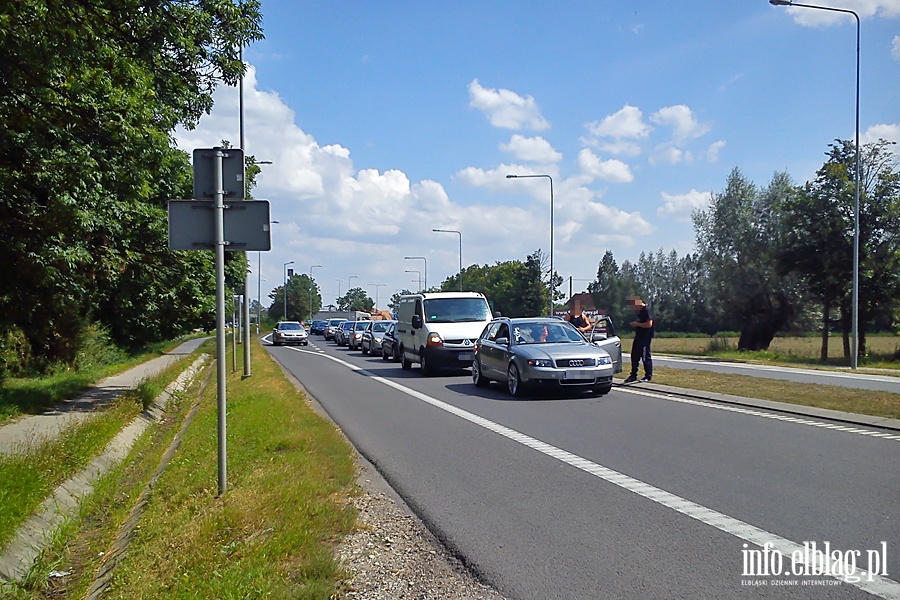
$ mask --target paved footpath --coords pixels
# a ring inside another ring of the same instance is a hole
[[[135,388],[144,380],[161,372],[169,366],[198,348],[208,338],[199,338],[187,341],[172,351],[135,367],[123,373],[109,377],[99,382],[95,386],[73,399],[64,402],[43,414],[26,417],[0,427],[0,454],[8,455],[23,452],[57,436],[66,429],[97,414],[96,409],[110,403],[124,392]]]

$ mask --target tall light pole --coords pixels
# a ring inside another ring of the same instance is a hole
[[[313,316],[312,311],[312,289],[313,285],[312,280],[312,270],[315,268],[323,268],[323,265],[318,264],[316,265],[311,265],[309,271],[309,320],[311,321]]]
[[[378,306],[379,288],[383,286],[386,286],[388,284],[377,284],[369,283],[368,285],[376,287],[376,294],[375,307],[376,311],[378,310]]]
[[[405,272],[410,273],[417,273],[418,281],[417,280],[418,288],[418,292],[421,292],[423,288],[422,287],[422,276],[421,271],[417,270],[405,270]]]
[[[859,15],[852,10],[796,3],[789,0],[769,0],[770,4],[777,6],[793,6],[849,14],[855,18],[857,27],[856,60],[856,97],[855,120],[855,193],[854,217],[852,302],[852,326],[851,369],[858,369],[858,323],[859,301],[859,244],[860,228],[859,224],[860,202],[860,142],[859,138],[860,88],[860,47],[861,27]]]
[[[353,278],[357,278],[360,277],[356,275],[352,275],[348,277],[348,285],[347,289],[348,295],[348,305],[347,309],[349,314],[351,307],[349,293],[351,289],[351,283],[350,283]]]
[[[257,300],[258,304],[257,309],[257,329],[256,333],[259,334],[261,325],[261,282],[265,280],[261,276],[261,252],[258,251],[258,289]],[[269,225],[281,223],[277,220],[272,220]]]
[[[407,256],[403,258],[406,260],[416,259],[420,259],[424,261],[424,268],[423,266],[424,273],[423,277],[424,283],[424,288],[422,289],[428,290],[427,281],[427,261],[426,257],[420,256]]]
[[[284,308],[284,320],[287,320],[288,293],[287,286],[287,266],[295,263],[294,261],[290,261],[283,264],[283,272],[284,282],[283,286]]]
[[[462,276],[462,241],[461,232],[456,230],[434,229],[433,228],[433,232],[456,233],[459,237],[459,281],[460,291],[464,290],[463,289]]]
[[[554,254],[554,206],[553,181],[551,176],[546,174],[520,175],[510,174],[506,176],[507,179],[526,178],[547,178],[550,183],[550,260],[550,273],[548,282],[550,289],[549,311],[547,316],[553,316],[553,312],[555,289],[553,282],[554,274],[553,262]]]
[[[342,279],[338,278],[334,278],[336,279],[334,280],[338,282],[338,293],[336,297],[335,306],[337,306],[339,299],[341,295],[341,285]]]

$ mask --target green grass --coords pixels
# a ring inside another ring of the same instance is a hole
[[[329,598],[345,578],[334,555],[334,544],[354,527],[357,513],[346,500],[356,491],[353,451],[332,424],[316,414],[256,341],[251,378],[241,381],[241,370],[231,373],[230,347],[227,361],[228,443],[228,491],[221,497],[217,494],[216,395],[215,375],[202,395],[199,411],[165,472],[154,487],[145,514],[122,562],[118,566],[106,598]],[[17,589],[17,598],[37,599],[52,594],[82,598],[100,563],[98,553],[106,551],[117,529],[153,471],[191,403],[183,401],[160,427],[150,428],[134,448],[127,463],[107,479],[88,502],[76,526],[47,553],[28,585]],[[47,582],[46,573],[52,568],[74,573],[64,582]]]

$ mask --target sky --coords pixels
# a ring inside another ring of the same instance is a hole
[[[549,255],[552,240],[554,269],[564,280],[559,292],[582,291],[595,279],[600,259],[608,249],[620,265],[645,253],[676,251],[679,257],[696,250],[691,211],[705,209],[735,168],[761,188],[778,172],[787,172],[797,185],[813,179],[834,139],[854,139],[856,102],[856,20],[850,15],[799,7],[776,7],[763,0],[681,2],[517,1],[390,2],[262,0],[264,38],[243,50],[248,69],[244,82],[245,153],[265,162],[253,197],[271,202],[272,251],[251,254],[251,289],[268,306],[270,292],[283,284],[286,262],[297,273],[311,273],[327,306],[350,288],[361,287],[383,310],[394,292],[436,286],[459,271],[461,242],[463,267],[521,260],[538,249]],[[856,11],[861,18],[859,126],[861,141],[900,141],[900,0],[835,0],[827,5]],[[219,87],[213,111],[194,129],[174,132],[180,149],[217,147],[225,139],[240,147],[239,88]],[[507,174],[543,176],[508,180]]]

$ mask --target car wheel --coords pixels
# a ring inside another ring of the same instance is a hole
[[[427,377],[434,375],[435,371],[431,364],[431,360],[426,358],[425,350],[420,350],[420,367],[423,375]]]
[[[525,385],[522,383],[518,368],[514,363],[510,363],[508,370],[508,376],[507,380],[508,390],[511,395],[515,397],[522,397],[525,392]]]
[[[400,348],[397,346],[392,346],[392,358],[394,363],[399,362],[401,361],[401,357]]]
[[[361,352],[363,355],[367,355],[369,354],[369,350],[368,349],[365,345],[361,345]]]
[[[400,351],[400,358],[401,366],[403,370],[411,370],[412,364],[407,357],[404,350],[401,346]]]
[[[278,343],[280,342],[274,341],[272,343],[273,346],[279,346],[282,344]]]
[[[487,387],[490,381],[483,376],[482,371],[479,360],[475,359],[472,365],[472,376],[473,384],[477,387]]]
[[[387,361],[388,360],[388,356],[386,351],[382,348],[381,356],[383,361]]]
[[[606,395],[611,391],[612,387],[612,383],[600,385],[593,387],[593,393],[598,396]]]

